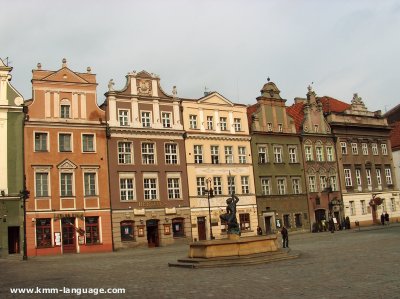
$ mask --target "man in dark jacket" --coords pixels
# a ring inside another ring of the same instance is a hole
[[[385,224],[385,216],[383,212],[382,213],[380,217],[381,221],[382,226],[383,225]]]
[[[386,210],[384,217],[386,226],[387,225],[389,225],[389,215]]]
[[[288,248],[288,232],[286,228],[285,227],[284,225],[281,230],[281,232],[283,243],[283,248]]]

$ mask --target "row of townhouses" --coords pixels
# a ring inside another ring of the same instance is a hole
[[[323,223],[333,217],[339,227],[347,216],[352,224],[371,225],[382,212],[387,211],[395,222],[400,216],[400,199],[396,181],[390,136],[392,128],[380,113],[368,111],[360,97],[356,93],[350,104],[328,97],[320,97],[309,87],[305,98],[296,98],[293,106],[287,106],[277,86],[268,79],[254,105],[235,104],[217,92],[206,93],[199,99],[179,98],[175,86],[170,95],[163,90],[158,76],[145,71],[127,73],[125,86],[118,90],[111,79],[104,99],[98,99],[96,78],[89,66],[84,73],[70,71],[65,58],[59,71],[44,70],[40,63],[32,72],[32,99],[24,100],[11,84],[11,68],[0,61],[0,135],[3,141],[0,148],[0,213],[1,235],[0,252],[2,256],[21,252],[27,256],[108,251],[139,246],[157,247],[175,243],[226,237],[227,225],[218,217],[226,211],[226,200],[234,192],[239,198],[237,213],[242,237],[256,235],[258,225],[265,234],[275,233],[283,225],[293,231],[306,232],[323,230]]]

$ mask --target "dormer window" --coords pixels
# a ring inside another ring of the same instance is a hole
[[[272,132],[272,123],[268,123],[267,126],[267,128],[268,132]]]
[[[283,132],[283,125],[282,124],[278,124],[278,130],[279,132]]]
[[[319,129],[319,125],[314,125],[314,132],[317,133],[318,133]]]

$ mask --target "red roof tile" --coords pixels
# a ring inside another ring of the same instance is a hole
[[[400,121],[396,121],[398,122],[393,123],[392,128],[390,135],[390,138],[392,149],[396,149],[396,150],[400,149]]]
[[[256,112],[258,110],[259,106],[259,104],[257,103],[255,104],[247,107],[247,111],[248,125],[250,130],[251,130],[252,122],[252,114]]]
[[[302,128],[302,125],[304,117],[303,106],[304,108],[304,103],[296,103],[291,106],[286,108],[287,113],[294,119],[296,130],[296,132],[301,132]]]

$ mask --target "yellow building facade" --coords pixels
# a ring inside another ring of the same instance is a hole
[[[192,228],[192,237],[194,241],[214,238],[219,239],[226,237],[227,226],[221,220],[219,216],[226,213],[226,200],[234,192],[239,198],[237,205],[237,219],[240,226],[242,236],[251,236],[256,235],[258,223],[251,151],[247,117],[245,105],[233,103],[214,91],[197,100],[182,100],[184,129],[186,133],[185,143]]]

